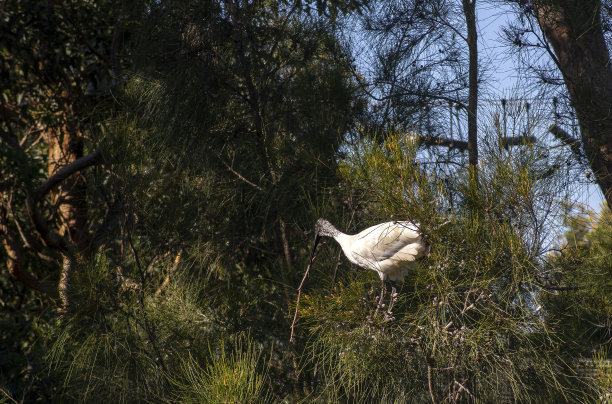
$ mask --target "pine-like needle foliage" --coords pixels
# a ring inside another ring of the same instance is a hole
[[[370,204],[362,214],[373,221],[391,217],[418,222],[431,250],[406,278],[393,311],[395,319],[389,323],[373,317],[378,277],[372,272],[345,272],[331,294],[327,290],[315,289],[306,297],[300,314],[307,324],[316,373],[324,385],[323,396],[336,401],[364,401],[372,397],[388,402],[459,401],[496,401],[501,397],[520,401],[570,399],[573,393],[559,382],[561,367],[557,352],[558,337],[550,330],[538,308],[537,280],[540,273],[540,252],[532,249],[535,225],[522,211],[542,214],[537,206],[552,193],[538,193],[536,188],[543,185],[533,174],[537,161],[524,153],[519,160],[490,153],[480,171],[481,185],[470,182],[473,177],[459,168],[452,178],[437,176],[418,161],[418,145],[412,136],[390,133],[382,144],[366,137],[350,150],[341,170],[354,187],[369,189]],[[519,212],[513,216],[506,215],[511,206]]]
[[[208,366],[204,368],[191,356],[184,360],[180,368],[180,380],[172,380],[178,386],[180,402],[195,403],[267,403],[272,399],[268,391],[268,382],[265,367],[267,363],[248,335],[240,334],[235,337],[234,346],[229,353],[224,344],[217,344],[216,348],[209,348],[210,357]],[[260,367],[264,369],[263,373],[259,372]]]
[[[108,124],[109,146],[104,150],[108,172],[104,188],[114,208],[114,237],[99,253],[109,264],[82,265],[87,276],[73,283],[74,300],[82,303],[69,328],[59,333],[53,356],[53,371],[76,388],[61,392],[67,397],[100,401],[115,394],[127,401],[134,399],[166,401],[178,396],[190,400],[241,402],[252,393],[254,401],[264,401],[270,384],[278,396],[298,395],[294,385],[298,359],[288,344],[288,311],[307,245],[304,233],[314,221],[313,206],[320,206],[323,193],[338,182],[335,156],[343,134],[351,128],[363,107],[344,60],[345,54],[331,27],[323,21],[285,7],[284,1],[259,4],[229,4],[218,2],[159,2],[150,4],[138,27],[133,28],[130,50],[134,63],[116,96],[121,108]],[[268,378],[253,371],[254,353],[251,343],[271,354]],[[233,355],[218,348],[247,330],[251,338]],[[234,372],[248,372],[235,390],[225,390]],[[114,378],[126,381],[122,389],[109,381]],[[117,363],[110,369],[102,365],[109,360]],[[93,289],[100,295],[88,296]]]

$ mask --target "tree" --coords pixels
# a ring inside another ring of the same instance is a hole
[[[109,91],[117,80],[122,62],[123,24],[131,6],[113,2],[65,2],[4,1],[0,13],[3,22],[0,28],[1,59],[0,66],[0,236],[2,243],[0,254],[0,292],[3,306],[1,327],[10,337],[2,340],[2,361],[0,365],[0,382],[4,394],[26,400],[41,397],[51,400],[54,393],[43,383],[45,339],[41,331],[58,320],[58,307],[65,321],[76,306],[71,305],[72,282],[87,265],[93,251],[108,240],[109,206],[103,199],[96,176],[100,173],[103,121],[107,119],[113,104]]]
[[[462,4],[466,23],[466,28],[467,34],[465,38],[468,46],[469,70],[469,84],[468,105],[467,112],[468,116],[467,120],[468,124],[468,143],[469,163],[473,170],[475,175],[478,165],[477,128],[478,84],[478,71],[479,71],[476,22],[476,0],[463,0]],[[477,177],[474,181],[477,182]]]
[[[561,401],[596,396],[597,384],[569,377],[574,367],[561,350],[570,335],[554,327],[562,322],[563,299],[571,272],[561,275],[553,270],[566,262],[544,254],[559,199],[563,199],[565,153],[530,146],[536,108],[503,104],[503,114],[516,122],[502,125],[500,110],[486,123],[479,101],[475,2],[380,2],[370,15],[359,1],[302,1],[172,0],[120,3],[100,2],[7,2],[2,29],[3,120],[0,125],[2,259],[8,263],[0,275],[0,328],[7,331],[0,340],[0,393],[16,401],[42,397],[50,401],[254,401],[394,401],[493,401],[502,394],[516,401]],[[289,314],[308,254],[311,228],[317,217],[327,217],[347,232],[392,217],[417,221],[431,249],[404,283],[391,322],[373,316],[379,282],[371,271],[352,271],[329,244],[319,252],[300,307],[296,346],[289,343]],[[364,80],[341,39],[342,12],[362,10],[376,41],[378,69]],[[580,345],[582,353],[608,339],[607,306],[588,318],[597,324],[597,338]],[[473,129],[467,140],[456,133],[457,105],[462,112],[460,127]],[[364,92],[377,102],[368,116]],[[439,151],[434,165],[422,145]],[[446,151],[467,151],[474,146],[466,159]],[[479,186],[474,186],[474,159],[478,165]],[[51,295],[31,293],[23,284],[45,291]],[[595,294],[575,294],[577,304]]]
[[[612,302],[609,297],[612,286],[610,279],[610,249],[612,245],[611,213],[609,209],[604,209],[599,215],[592,212],[568,213],[565,219],[568,229],[555,252],[550,252],[542,280],[549,286],[543,291],[541,300],[542,308],[549,318],[549,322],[560,337],[562,355],[570,362],[576,362],[576,358],[581,358],[584,367],[595,369],[594,375],[587,374],[578,365],[579,375],[601,400],[610,394],[610,375],[612,371],[609,361],[610,356],[609,345],[612,340]]]
[[[69,307],[68,287],[75,262],[94,250],[91,228],[102,217],[93,215],[92,202],[84,170],[101,163],[98,134],[102,111],[109,111],[108,92],[118,74],[125,8],[102,2],[83,4],[71,2],[66,3],[10,2],[3,7],[3,17],[6,22],[2,27],[3,48],[2,79],[4,84],[0,109],[3,118],[0,134],[3,144],[2,227],[9,271],[26,286],[60,296],[64,311]],[[46,278],[57,279],[57,265],[62,267],[57,288]],[[37,268],[36,261],[42,262],[45,269]]]
[[[355,44],[355,52],[370,63],[369,70],[364,70],[367,75],[360,83],[376,104],[373,121],[382,127],[391,122],[405,130],[411,129],[431,138],[431,144],[435,144],[434,139],[444,139],[450,136],[438,129],[447,125],[449,105],[463,111],[467,110],[469,81],[466,73],[467,57],[467,36],[461,20],[457,15],[463,16],[463,12],[451,2],[387,2],[375,6],[363,16],[363,28],[367,34],[362,45]],[[467,143],[461,138],[453,137],[457,148],[467,149]],[[362,37],[357,35],[356,40]]]
[[[410,1],[406,2],[386,2],[374,5],[369,12],[365,12],[362,19],[364,31],[369,34],[364,37],[355,33],[356,40],[363,40],[367,49],[363,50],[363,45],[354,44],[355,52],[366,63],[365,77],[358,76],[360,83],[374,104],[372,115],[375,124],[383,128],[392,127],[410,132],[419,138],[420,144],[431,152],[432,163],[439,163],[440,172],[449,171],[457,164],[468,164],[476,170],[478,163],[478,143],[484,137],[479,135],[479,109],[483,111],[478,89],[483,85],[482,57],[478,49],[476,2],[429,1]],[[536,143],[536,138],[531,134],[518,133],[514,136],[502,138],[502,147],[512,147]],[[467,159],[463,158],[463,152],[467,152]]]
[[[218,348],[231,347],[239,334],[246,332],[264,352],[274,352],[272,385],[277,393],[287,394],[300,391],[293,384],[299,368],[299,356],[289,345],[286,319],[307,242],[304,236],[322,206],[331,211],[342,204],[338,197],[329,197],[328,189],[337,184],[336,157],[342,136],[352,129],[364,106],[343,60],[346,55],[329,22],[321,20],[283,2],[189,1],[158,1],[141,11],[125,45],[130,63],[123,68],[125,80],[113,92],[117,105],[105,127],[104,170],[92,185],[106,198],[109,213],[112,237],[99,245],[72,281],[73,310],[63,326],[55,330],[58,344],[53,347],[55,370],[75,389],[61,393],[98,401],[112,394],[115,379],[103,362],[113,357],[125,384],[113,390],[121,397],[169,398],[188,390],[183,397],[191,397],[197,385],[176,386],[195,374],[200,376],[217,363],[221,378],[226,376],[242,363],[215,359]],[[90,373],[99,381],[95,393],[88,391]],[[100,348],[108,354],[95,356]],[[319,200],[332,201],[331,208]]]
[[[527,17],[535,20],[542,34],[536,36],[537,40],[533,45],[545,50],[551,58],[561,75],[580,126],[582,148],[591,168],[608,204],[612,201],[612,119],[610,112],[612,105],[612,70],[607,40],[604,33],[610,30],[602,13],[609,9],[609,4],[602,11],[602,1],[552,1],[544,0],[519,3],[521,10]],[[532,27],[511,30],[515,44],[522,46],[529,45],[528,41],[521,39],[526,32],[536,32]],[[567,144],[574,144],[573,140],[565,136],[557,136]],[[554,82],[554,78],[547,78],[547,82]],[[562,133],[557,127],[555,133]]]
[[[318,285],[303,297],[302,323],[310,332],[312,356],[322,375],[323,393],[328,400],[355,401],[365,397],[391,401],[431,402],[481,400],[553,401],[574,399],[580,395],[575,384],[560,387],[560,380],[569,372],[563,366],[551,326],[537,310],[539,286],[539,262],[544,254],[542,224],[553,220],[547,211],[557,195],[555,176],[541,176],[543,167],[550,162],[533,149],[507,151],[495,143],[483,143],[480,187],[473,187],[470,169],[466,167],[455,176],[451,194],[441,181],[432,180],[425,163],[418,157],[416,140],[401,132],[388,135],[382,144],[373,137],[364,136],[341,167],[349,186],[368,195],[367,209],[357,212],[357,222],[374,223],[384,218],[408,218],[418,224],[430,247],[430,254],[417,264],[403,284],[390,321],[374,317],[378,284],[371,271],[338,271],[340,278],[330,294],[327,283],[317,277]],[[321,252],[316,264],[330,277],[336,262],[335,254]],[[452,204],[450,194],[471,203]]]

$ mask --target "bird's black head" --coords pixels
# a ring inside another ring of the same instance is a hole
[[[335,237],[336,235],[340,233],[330,222],[325,219],[321,218],[316,221],[315,227],[315,234],[319,236]]]

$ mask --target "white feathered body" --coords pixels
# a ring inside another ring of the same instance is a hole
[[[380,223],[368,228],[355,235],[348,235],[340,232],[333,237],[341,246],[346,257],[356,265],[376,271],[379,275],[382,281],[389,279],[393,281],[402,281],[416,259],[424,255],[426,250],[426,246],[417,227],[410,222],[402,221]]]

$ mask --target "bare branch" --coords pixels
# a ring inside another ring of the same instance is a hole
[[[508,137],[502,139],[502,147],[507,148],[512,146],[531,145],[537,143],[537,140],[535,136],[525,135],[520,136]]]
[[[41,247],[35,243],[23,229],[20,223],[19,219],[15,213],[12,208],[11,198],[10,196],[6,202],[6,207],[9,215],[13,220],[18,232],[25,247],[31,250],[36,253],[38,257],[48,262],[56,262],[53,258],[43,253]]]
[[[218,158],[226,168],[244,182],[253,187],[259,191],[263,191],[263,188],[262,188],[258,185],[250,181],[243,176],[232,168],[228,163],[224,161],[220,154],[216,153],[215,153]]]
[[[457,149],[461,151],[466,151],[468,148],[468,141],[456,140],[451,138],[439,137],[427,135],[417,135],[417,140],[422,144],[428,147],[437,146],[446,147],[450,149]],[[536,143],[537,139],[533,136],[523,135],[525,136],[520,136],[508,137],[502,140],[502,146],[505,148],[516,146],[528,145]]]
[[[291,330],[290,335],[290,342],[294,345],[297,343],[294,337],[295,325],[297,321],[299,307],[302,291],[303,285],[304,287],[305,282],[309,275],[312,263],[316,258],[315,252],[317,244],[319,239],[317,234],[313,246],[313,248],[309,262],[306,269],[302,280],[298,288],[298,293],[296,303],[296,308],[293,320],[290,329]]]
[[[98,149],[93,152],[86,155],[65,166],[50,177],[37,189],[33,196],[35,202],[39,201],[58,184],[73,174],[89,167],[100,163],[101,151]]]
[[[26,207],[31,221],[39,235],[46,245],[63,251],[68,249],[72,246],[70,242],[56,232],[50,231],[46,222],[37,208],[33,197],[27,194],[26,199]]]
[[[549,132],[555,136],[559,140],[566,145],[570,147],[575,157],[579,160],[583,160],[584,156],[580,146],[580,140],[577,139],[556,124],[554,124],[549,128]]]
[[[543,284],[539,284],[539,286],[546,290],[553,291],[571,291],[580,290],[583,288],[579,286],[548,286]]]
[[[155,293],[155,296],[159,296],[162,292],[167,286],[170,282],[172,277],[178,266],[181,259],[182,254],[182,250],[179,250],[178,254],[176,256],[172,265],[168,268],[167,273],[162,283],[159,287]]]
[[[419,143],[429,147],[434,146],[439,146],[446,147],[450,149],[456,148],[462,151],[467,150],[468,144],[466,141],[457,140],[449,138],[440,137],[436,137],[428,135],[418,135],[418,139]]]

